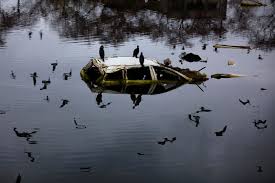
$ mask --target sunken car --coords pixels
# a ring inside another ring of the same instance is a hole
[[[134,93],[143,94],[157,94],[166,92],[176,88],[184,84],[198,84],[208,79],[206,75],[201,73],[197,71],[191,71],[188,69],[183,69],[167,66],[158,62],[154,60],[149,59],[145,59],[144,66],[141,66],[138,58],[132,57],[112,57],[104,60],[104,62],[100,59],[92,58],[86,66],[81,70],[80,74],[82,78],[93,92],[100,93],[98,92],[117,93],[126,93],[130,94]]]

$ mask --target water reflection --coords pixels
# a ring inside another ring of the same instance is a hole
[[[1,25],[0,34],[0,46],[5,46],[5,32],[17,25],[26,26],[35,24],[40,16],[45,17],[50,17],[51,23],[55,25],[56,29],[61,37],[72,40],[83,39],[83,36],[90,43],[94,39],[98,39],[102,42],[117,45],[126,41],[135,36],[140,34],[147,35],[153,40],[157,40],[164,37],[170,45],[180,44],[192,45],[187,41],[195,35],[203,38],[212,37],[215,39],[222,39],[226,38],[226,33],[243,34],[247,35],[249,43],[254,47],[268,50],[274,48],[275,44],[274,29],[275,31],[275,16],[274,14],[275,6],[269,6],[265,8],[265,12],[261,14],[262,7],[259,11],[249,8],[239,8],[240,4],[233,1],[222,0],[204,1],[186,0],[188,1],[176,0],[172,1],[164,0],[157,1],[153,0],[149,0],[146,2],[142,0],[118,0],[120,1],[106,0],[101,1],[95,0],[88,0],[82,1],[66,0],[57,1],[53,0],[35,1],[28,3],[18,0],[16,8],[12,9],[0,8],[1,12],[0,21]],[[230,13],[227,18],[227,4],[229,4],[229,9]],[[40,30],[40,40],[44,35]],[[202,49],[205,50],[207,44],[203,44]],[[33,32],[29,31],[29,37],[31,38]],[[271,2],[274,5],[274,1]]]

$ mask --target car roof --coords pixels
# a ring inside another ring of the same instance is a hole
[[[107,58],[101,63],[109,67],[110,66],[136,66],[140,66],[139,58],[131,57],[110,57],[112,58]],[[157,61],[150,59],[144,59],[144,66],[159,66],[161,65],[157,63]]]

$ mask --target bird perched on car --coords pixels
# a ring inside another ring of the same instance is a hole
[[[138,58],[139,48],[139,46],[136,46],[138,47],[134,49],[133,53],[133,57],[134,57]]]
[[[139,58],[139,61],[142,67],[144,67],[144,57],[142,51]]]
[[[104,46],[102,45],[101,44],[99,51],[100,58],[104,61],[105,54],[104,50]]]

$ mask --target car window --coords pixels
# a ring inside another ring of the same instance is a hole
[[[112,73],[108,73],[105,78],[105,80],[119,80],[123,79],[123,75],[122,70],[120,70]]]
[[[152,79],[151,76],[149,67],[139,67],[137,68],[131,68],[127,69],[127,76],[128,80],[150,80]]]
[[[155,72],[157,76],[157,79],[160,80],[179,80],[181,79],[180,76],[173,72],[161,67],[154,67]]]

